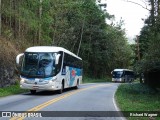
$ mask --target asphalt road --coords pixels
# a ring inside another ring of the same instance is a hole
[[[121,116],[114,111],[118,111],[118,109],[114,100],[114,96],[115,92],[118,87],[119,83],[96,83],[92,84],[83,84],[78,87],[80,88],[76,90],[74,89],[68,89],[63,92],[65,93],[59,94],[54,91],[41,91],[36,93],[36,95],[32,95],[29,93],[22,94],[16,95],[0,98],[0,109],[2,115],[4,116],[0,118],[1,119],[5,120],[3,119],[20,120],[24,119],[27,120],[33,119],[44,120],[123,120],[124,118],[118,116]],[[11,116],[16,116],[14,117],[5,117],[6,115],[9,116],[11,111]],[[36,114],[28,113],[26,112],[36,112]],[[38,118],[36,117],[33,118],[32,116],[38,116]],[[22,114],[17,114],[19,113],[24,113]],[[8,112],[10,113],[5,113]]]

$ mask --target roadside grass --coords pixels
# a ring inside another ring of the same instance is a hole
[[[16,85],[12,85],[4,88],[0,88],[0,97],[2,97],[10,95],[17,94],[21,93],[28,92],[28,90],[21,89],[18,83]]]
[[[84,77],[82,81],[82,83],[96,83],[107,82],[111,82],[111,78],[108,77],[108,78],[97,79],[95,78]]]
[[[136,83],[140,83],[140,80],[138,79],[136,79],[132,82]]]
[[[23,89],[20,88],[19,83],[18,81],[15,85],[7,86],[9,87],[0,88],[0,97],[3,97],[11,95],[18,94],[26,92],[29,92],[29,90]],[[83,79],[83,83],[96,83],[105,82],[109,82],[112,80],[110,78],[98,79],[93,78],[93,79],[88,77],[84,77]]]
[[[115,96],[115,98],[119,107],[121,110],[122,111],[128,111],[126,112],[132,111],[130,112],[135,112],[142,111],[140,112],[147,111],[156,111],[160,112],[160,91],[157,92],[153,89],[144,84],[136,83],[130,83],[132,84],[127,83],[125,84],[121,84],[117,90]],[[127,120],[150,120],[149,117],[127,117]],[[152,120],[160,120],[160,117],[156,117]]]

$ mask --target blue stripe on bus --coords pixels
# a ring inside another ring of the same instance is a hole
[[[21,76],[21,78],[23,78],[29,80],[34,80],[38,78],[35,78],[29,78]],[[40,79],[46,80],[50,80],[54,77],[50,77],[46,78],[39,78]]]

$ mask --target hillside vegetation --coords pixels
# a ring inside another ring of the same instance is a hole
[[[15,81],[14,82],[15,67],[16,67],[15,64],[15,57],[19,52],[14,44],[10,41],[4,38],[0,37],[0,87],[7,86],[14,83]]]

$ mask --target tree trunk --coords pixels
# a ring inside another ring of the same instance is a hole
[[[0,1],[0,35],[1,37],[2,29],[2,24],[1,11],[1,0]]]
[[[38,38],[37,44],[39,44],[41,37],[41,22],[42,10],[42,4],[43,0],[40,0],[39,13],[39,21],[40,21],[39,25]]]
[[[84,27],[85,17],[82,24],[81,33],[80,42],[78,48],[77,55],[78,57],[79,53],[80,49],[83,36],[84,31]]]
[[[156,25],[155,24],[155,5],[154,0],[149,1],[151,2],[151,18],[152,26]]]
[[[10,21],[9,19],[10,28],[12,28],[12,16],[10,14]],[[12,10],[12,0],[10,0],[10,10]]]
[[[160,0],[158,0],[158,18],[160,15]]]
[[[14,38],[18,37],[17,36],[17,30],[16,17],[16,9],[18,6],[17,5],[17,1],[15,0],[13,0],[13,6],[14,14],[13,18],[14,16],[13,21],[13,28],[14,32],[13,30]]]
[[[18,19],[18,38],[20,38],[21,34],[21,24],[20,17]],[[20,16],[20,8],[21,2],[18,2],[18,15]]]

